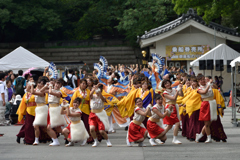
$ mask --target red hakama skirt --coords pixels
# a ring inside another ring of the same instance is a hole
[[[163,123],[167,125],[173,125],[178,122],[179,122],[179,120],[177,114],[176,106],[174,105],[173,104],[174,108],[173,106],[173,112],[172,112],[170,117],[166,116],[163,120]],[[165,107],[165,109],[169,108],[170,105],[168,103]]]
[[[96,114],[91,112],[89,116],[89,122],[88,122],[90,126],[93,125],[91,126],[95,126],[95,130],[97,131],[98,130],[104,130],[105,132],[105,127],[103,123],[98,117]]]
[[[140,126],[141,125],[136,125],[135,123],[131,122],[129,126],[128,133],[128,138],[129,142],[134,142],[142,138],[144,138],[144,135],[147,130],[147,129]]]
[[[201,106],[199,116],[199,121],[210,121],[211,120],[210,117],[210,105],[209,101],[203,101],[201,104]]]
[[[156,122],[152,122],[151,120],[148,120],[147,125],[147,129],[149,134],[151,138],[155,138],[159,135],[165,130],[159,126]]]

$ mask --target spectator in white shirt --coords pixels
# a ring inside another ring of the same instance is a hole
[[[5,81],[5,75],[4,73],[0,73],[0,95],[1,93],[0,100],[0,126],[2,126],[6,124],[5,115],[6,106],[4,105],[6,105],[5,96],[6,96],[5,93],[6,89],[5,91],[4,79]]]

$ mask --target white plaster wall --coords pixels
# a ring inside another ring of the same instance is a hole
[[[156,51],[154,52],[164,57],[166,57],[166,46],[171,45],[209,45],[211,49],[215,47],[215,45],[214,36],[205,32],[202,31],[194,27],[189,27],[173,35],[162,40],[160,40],[155,43],[156,47],[156,49],[151,51]],[[226,39],[222,38],[216,37],[216,46],[223,43],[226,43]],[[187,70],[189,69],[191,61],[187,61]],[[153,52],[151,52],[151,53],[155,53]]]
[[[150,48],[150,53],[156,53],[156,49],[154,48]]]
[[[160,56],[166,57],[166,46],[171,45],[208,45],[212,48],[214,48],[215,47],[214,36],[192,27],[190,27],[185,30],[184,30],[162,40],[156,42],[156,53],[162,55]],[[224,38],[220,38],[216,37],[216,46],[222,43],[226,43],[226,41]]]

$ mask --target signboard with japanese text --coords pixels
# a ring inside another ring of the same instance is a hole
[[[210,49],[209,45],[182,45],[180,46],[166,46],[166,54],[167,60],[194,60],[198,58],[210,50]]]

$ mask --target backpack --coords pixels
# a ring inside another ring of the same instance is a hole
[[[23,87],[25,80],[23,77],[21,80],[18,78],[16,80],[16,87],[15,85],[16,94],[21,94],[19,95],[23,96],[25,92],[24,91],[24,87]]]
[[[74,87],[72,82],[73,74],[71,78],[70,78],[67,76],[66,75],[67,81],[67,85],[73,88]]]

